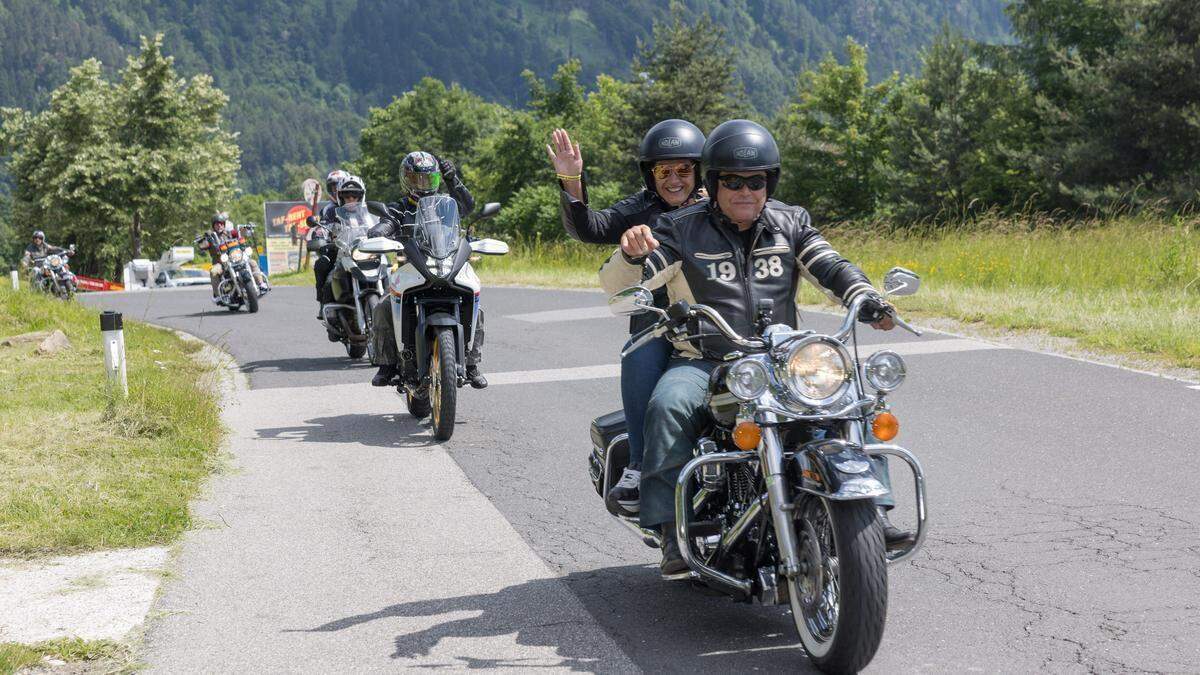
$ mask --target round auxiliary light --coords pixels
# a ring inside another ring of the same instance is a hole
[[[904,361],[896,352],[888,350],[882,350],[870,356],[864,365],[864,374],[867,381],[872,387],[881,392],[886,393],[894,390],[903,383],[906,376],[906,367]]]
[[[782,378],[791,393],[807,405],[816,406],[828,405],[842,396],[850,383],[849,357],[842,346],[822,338],[811,338],[796,345],[788,354]]]
[[[726,376],[726,385],[730,392],[740,400],[752,400],[757,398],[765,392],[769,383],[768,373],[765,366],[758,361],[751,359],[744,359],[731,366]]]

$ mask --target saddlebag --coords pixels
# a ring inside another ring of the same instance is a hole
[[[604,496],[609,485],[615,484],[628,462],[629,452],[625,417],[622,409],[594,419],[591,426],[592,447],[589,456],[589,475],[598,494]]]

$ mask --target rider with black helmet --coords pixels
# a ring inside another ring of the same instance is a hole
[[[887,331],[893,327],[886,302],[874,291],[866,274],[837,253],[812,226],[807,210],[769,199],[781,175],[779,150],[768,130],[749,120],[731,120],[715,128],[704,145],[702,159],[710,200],[663,215],[654,225],[650,251],[624,245],[601,269],[601,279],[609,293],[641,282],[649,288],[666,287],[671,303],[684,299],[713,307],[740,335],[753,333],[757,301],[773,300],[775,321],[795,326],[797,317],[794,300],[800,278],[807,278],[846,306],[862,293],[872,295],[859,318]],[[721,337],[675,344],[676,354],[656,387],[647,412],[644,467],[640,518],[642,526],[673,533],[675,481],[682,466],[690,459],[707,409],[705,401],[710,373],[734,347]],[[662,574],[671,578],[686,571],[675,536],[663,536]],[[883,514],[891,503],[879,503],[886,541],[892,545],[911,540],[911,535],[890,525]]]
[[[618,244],[643,242],[650,234],[649,225],[662,214],[704,198],[699,178],[700,158],[705,139],[703,133],[694,125],[684,120],[670,119],[655,124],[644,136],[639,146],[638,166],[645,188],[607,208],[598,210],[589,208],[581,154],[577,143],[573,143],[565,130],[559,129],[553,133],[553,146],[548,145],[547,150],[561,186],[560,209],[564,228],[571,237],[586,243]],[[631,516],[638,513],[640,470],[643,452],[643,432],[644,412],[656,383],[666,367],[672,349],[666,339],[660,339],[622,359],[621,385],[623,406],[629,431],[630,462],[621,478],[606,496],[606,506],[611,512]],[[650,317],[636,317],[631,320],[631,333],[636,333],[654,322]],[[665,302],[665,290],[655,294],[659,303]]]
[[[443,186],[458,204],[460,216],[464,216],[474,209],[474,198],[462,181],[453,162],[428,152],[415,151],[408,154],[401,162],[399,179],[404,195],[401,201],[387,204],[391,217],[382,221],[369,232],[370,236],[399,237],[399,225],[416,223],[416,209],[420,198],[438,193]],[[399,354],[394,333],[391,302],[381,302],[376,306],[373,317],[371,338],[375,347],[372,351],[373,364],[379,367],[372,379],[372,386],[386,386],[393,383],[398,373]],[[467,352],[465,373],[471,386],[480,389],[487,387],[488,383],[480,368],[484,338],[484,311],[480,309],[471,345]]]

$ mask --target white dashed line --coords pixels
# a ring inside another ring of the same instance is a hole
[[[1197,390],[1200,391],[1200,385],[1195,385],[1193,386],[1189,386],[1188,388],[1193,390]]]
[[[590,307],[543,311],[523,314],[509,315],[504,318],[533,323],[544,323],[561,322],[605,318],[616,318],[606,306]]]

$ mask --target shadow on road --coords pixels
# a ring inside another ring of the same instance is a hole
[[[246,373],[267,372],[309,372],[332,371],[367,370],[374,369],[366,359],[353,361],[344,356],[333,357],[302,357],[249,361],[241,365],[241,370]]]
[[[407,412],[392,414],[354,414],[308,419],[301,425],[297,426],[256,429],[259,439],[282,439],[321,443],[355,443],[374,447],[395,448],[417,448],[437,445],[429,429],[428,420],[418,422]]]
[[[498,592],[394,604],[369,613],[343,617],[301,632],[336,632],[381,619],[398,618],[445,617],[438,624],[395,637],[392,658],[405,659],[427,656],[445,639],[449,645],[470,645],[459,640],[516,634],[516,644],[553,649],[562,660],[553,667],[584,671],[610,671],[613,665],[600,662],[606,656],[589,638],[589,625],[594,617],[636,665],[648,672],[737,672],[756,669],[814,673],[801,649],[789,616],[782,608],[740,604],[685,582],[662,582],[655,567],[631,565],[570,574],[566,577],[534,580],[504,588]],[[446,667],[471,668],[517,668],[546,667],[550,665],[477,658],[457,653]],[[585,617],[561,600],[565,585],[581,600],[590,617]]]

